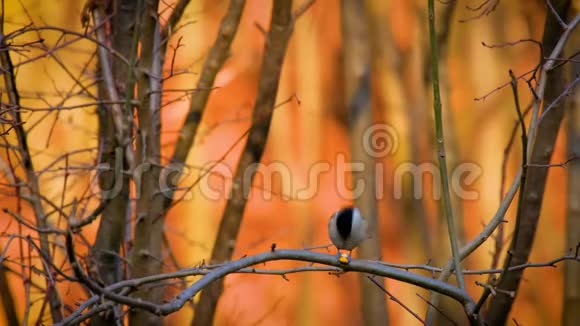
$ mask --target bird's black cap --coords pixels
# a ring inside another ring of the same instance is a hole
[[[353,217],[354,209],[353,207],[346,207],[341,209],[337,212],[336,221],[336,226],[338,231],[340,235],[343,239],[347,239],[350,235],[352,230]]]

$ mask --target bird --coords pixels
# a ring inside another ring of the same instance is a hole
[[[359,209],[351,206],[341,208],[332,215],[328,224],[328,231],[330,239],[335,247],[337,248],[337,254],[339,262],[346,264],[350,263],[351,259],[352,250],[359,246],[363,241],[369,238],[367,221],[362,216]],[[348,256],[340,251],[345,250],[349,251]]]

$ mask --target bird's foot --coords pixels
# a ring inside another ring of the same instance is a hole
[[[343,264],[349,264],[351,260],[351,255],[349,254],[338,252],[338,261]]]

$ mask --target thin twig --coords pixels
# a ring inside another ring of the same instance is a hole
[[[459,20],[459,22],[463,23],[478,19],[484,16],[486,16],[490,14],[496,9],[499,4],[500,0],[485,0],[479,5],[475,7],[467,6],[465,7],[469,10],[474,11],[480,11],[477,15],[467,18]]]
[[[525,122],[520,106],[518,90],[518,81],[512,70],[510,68],[509,73],[511,80],[511,87],[513,95],[516,112],[520,126],[521,131],[522,151],[522,161],[521,163],[522,175],[519,194],[514,233],[512,242],[507,254],[505,266],[499,277],[500,281],[509,271],[513,249],[516,247],[516,240],[518,236],[520,221],[522,217],[522,210],[525,182],[526,184],[527,164],[527,158],[526,151],[528,138],[527,137]],[[474,313],[478,313],[489,296],[490,295],[495,295],[496,292],[492,286],[484,286],[485,289],[477,303]]]
[[[447,319],[450,323],[457,326],[457,323],[450,317],[446,314],[440,309],[435,305],[428,300],[421,296],[420,294],[416,293],[417,296],[421,299],[432,309],[437,312],[442,316]]]
[[[63,231],[55,228],[43,227],[45,228],[38,227],[27,221],[21,216],[18,214],[7,208],[3,208],[3,212],[8,214],[14,218],[17,222],[34,231],[40,234],[59,234],[63,235],[66,233]]]
[[[425,324],[424,320],[416,313],[390,293],[389,291],[374,279],[374,277],[369,275],[367,278],[378,287],[389,297],[389,299],[393,301],[399,305],[405,310],[418,320],[421,324]]]
[[[29,148],[27,137],[27,133],[23,127],[23,123],[19,109],[20,105],[20,97],[16,83],[16,79],[8,45],[2,32],[4,26],[0,26],[0,67],[3,72],[4,81],[11,110],[10,113],[14,122],[13,127],[15,131],[20,155],[20,159],[26,174],[27,186],[30,193],[29,196],[36,220],[37,227],[40,229],[46,229],[46,216],[42,202],[38,177],[36,174]],[[50,306],[51,315],[54,322],[62,321],[62,302],[56,287],[47,280],[47,299]],[[50,248],[47,234],[43,233],[39,233],[40,241],[40,250],[43,256],[50,258]],[[45,275],[51,275],[52,271],[48,268]]]

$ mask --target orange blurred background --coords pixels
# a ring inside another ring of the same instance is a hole
[[[290,178],[262,169],[260,174],[273,178],[258,179],[251,193],[234,257],[266,251],[273,242],[281,249],[329,244],[326,227],[329,216],[340,207],[353,201],[336,190],[346,172],[339,162],[342,154],[348,163],[349,142],[345,101],[339,1],[320,0],[298,20],[285,60],[277,102],[296,97],[275,110],[269,141],[262,162],[273,169],[283,166]],[[444,89],[445,110],[451,113],[446,126],[452,168],[462,163],[475,163],[482,174],[465,189],[477,192],[477,199],[464,200],[454,197],[463,216],[464,244],[480,232],[499,205],[503,153],[517,118],[509,86],[497,91],[482,100],[476,100],[509,81],[508,69],[518,75],[532,69],[539,61],[537,45],[527,43],[496,49],[482,46],[530,38],[540,40],[546,11],[543,1],[502,1],[492,14],[464,22],[459,21],[477,15],[460,3],[452,19],[447,64],[448,89]],[[386,195],[378,201],[383,260],[394,263],[443,264],[449,255],[444,221],[433,198],[432,178],[425,178],[424,198],[419,201],[425,208],[424,221],[409,212],[409,193],[395,199],[396,172],[405,162],[437,164],[432,137],[433,128],[430,88],[415,88],[423,81],[422,64],[426,51],[426,1],[370,1],[371,6],[393,37],[386,40],[390,53],[373,52],[373,106],[380,122],[393,126],[396,149],[377,160],[384,167],[382,180],[377,180]],[[357,275],[350,273],[338,277],[322,273],[289,274],[287,281],[278,276],[238,274],[226,277],[225,290],[217,311],[216,325],[317,325],[321,324],[350,325],[361,323]],[[200,175],[200,168],[222,157],[248,127],[256,92],[264,35],[255,25],[268,26],[271,0],[249,0],[229,59],[218,75],[196,143],[187,161],[190,166],[181,185],[188,186]],[[169,156],[189,103],[183,92],[173,91],[193,88],[226,8],[227,1],[191,1],[178,30],[170,41],[174,49],[180,39],[178,50],[168,49],[167,70],[175,55],[174,71],[188,71],[166,80],[164,100],[169,104],[162,109],[163,154]],[[170,249],[180,267],[191,267],[209,256],[232,176],[242,145],[237,145],[201,184],[207,188],[194,187],[169,213],[166,228]],[[36,168],[42,170],[57,157],[72,151],[69,161],[70,166],[94,167],[97,142],[97,119],[94,106],[70,110],[32,111],[23,114]],[[86,103],[88,98],[66,94],[78,92],[74,81],[58,62],[62,62],[87,85],[95,65],[92,43],[80,40],[41,59],[18,67],[17,78],[25,107],[38,108],[57,104],[66,96],[65,106]],[[511,316],[524,325],[559,324],[561,319],[562,268],[527,269]],[[564,255],[566,169],[551,168],[531,261],[540,262]],[[21,0],[5,2],[7,33],[32,21],[39,26],[47,24],[82,32],[79,19],[83,2],[72,0],[50,1]],[[40,176],[43,195],[57,202],[70,202],[77,195],[98,189],[89,168],[74,170],[65,178],[62,160]],[[20,313],[24,313],[27,289],[20,276],[21,243],[13,239],[7,253],[12,289]],[[427,290],[387,279],[388,290],[421,316],[427,307],[417,293],[427,299]],[[466,261],[466,269],[489,269],[494,248],[491,238]],[[5,213],[0,221],[2,249],[6,246],[11,234],[27,232]],[[388,301],[389,316],[395,325],[417,324],[416,320],[393,301]],[[517,135],[508,164],[506,186],[510,184],[520,162],[521,146]],[[74,307],[82,300],[75,286],[64,285],[59,288],[66,302]],[[189,323],[194,310],[188,307],[166,318],[169,325]],[[558,138],[553,163],[567,159],[564,128]],[[470,292],[476,299],[483,289],[473,283],[487,280],[487,275],[466,277]],[[56,32],[41,32],[47,47],[63,41]],[[12,192],[2,191],[2,207],[19,206]],[[515,210],[511,208],[506,217],[506,247],[510,238]],[[331,169],[311,180],[311,167],[326,165]],[[14,40],[19,44],[38,39],[38,35],[30,32]],[[531,97],[524,83],[520,85],[521,102],[527,104]],[[12,55],[15,64],[42,52]],[[89,243],[93,241],[97,222],[84,231]],[[299,190],[313,186],[314,195],[302,199]],[[299,266],[295,263],[267,263],[268,268]],[[31,310],[38,312],[42,303],[35,294]],[[217,191],[218,199],[207,198],[208,187]],[[167,271],[177,268],[167,255]],[[430,244],[424,243],[424,233],[432,239]],[[422,98],[423,107],[412,105]],[[89,72],[80,73],[87,62]]]

